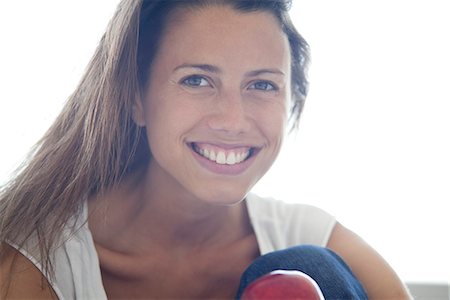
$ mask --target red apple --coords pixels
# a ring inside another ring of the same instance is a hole
[[[241,298],[243,300],[281,299],[312,300],[323,300],[324,298],[320,289],[316,282],[309,276],[299,271],[287,270],[276,270],[259,278],[246,287]]]

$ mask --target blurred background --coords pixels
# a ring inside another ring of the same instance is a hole
[[[360,235],[380,252],[396,270],[404,281],[432,284],[446,284],[450,279],[450,195],[450,19],[450,2],[445,0],[386,0],[370,1],[348,0],[294,0],[292,17],[299,30],[310,44],[312,52],[310,75],[311,87],[298,132],[290,135],[280,156],[273,168],[254,190],[258,193],[291,202],[303,202],[321,207],[337,217],[342,223]],[[0,183],[5,183],[10,174],[54,119],[81,76],[117,4],[117,0],[89,0],[67,1],[55,0],[25,1],[1,0],[0,5],[0,146]]]

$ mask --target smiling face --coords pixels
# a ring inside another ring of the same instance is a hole
[[[211,6],[199,9],[180,9],[172,12],[150,71],[150,77],[144,99],[136,105],[134,118],[137,124],[146,127],[152,157],[148,171],[156,189],[164,187],[164,193],[174,193],[174,196],[190,197],[211,203],[230,204],[240,201],[271,166],[279,152],[284,137],[291,91],[290,56],[288,41],[275,17],[266,12],[243,13],[226,6]]]

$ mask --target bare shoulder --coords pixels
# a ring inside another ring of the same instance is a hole
[[[4,253],[0,261],[0,299],[57,299],[56,295],[41,272],[25,257],[9,245],[3,244],[1,246]]]
[[[329,248],[341,256],[364,286],[370,299],[409,299],[411,298],[405,286],[395,272],[383,258],[369,245],[360,237],[337,222],[327,246]]]

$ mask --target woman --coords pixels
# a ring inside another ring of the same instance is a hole
[[[327,299],[347,296],[401,299],[409,296],[392,269],[362,240],[321,210],[301,205],[287,205],[248,193],[270,167],[279,152],[287,125],[296,126],[307,90],[305,71],[308,55],[307,43],[296,32],[289,19],[287,1],[228,0],[158,1],[123,0],[119,6],[80,84],[55,122],[37,146],[22,170],[2,191],[0,209],[2,296],[14,298],[190,298],[233,298],[241,284],[237,298],[248,282],[270,270],[298,268],[316,280]],[[300,244],[312,244],[316,246],[290,248]]]

